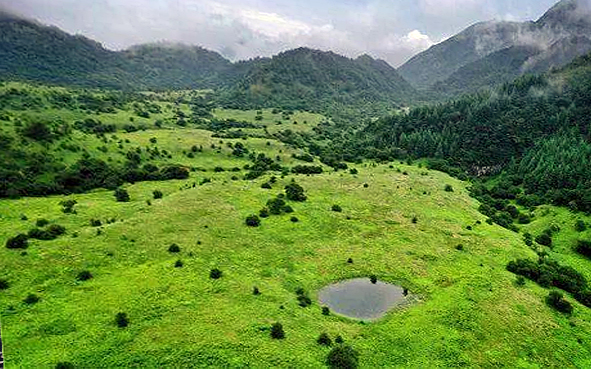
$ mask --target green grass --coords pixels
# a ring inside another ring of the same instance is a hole
[[[465,192],[465,184],[440,173],[408,166],[399,166],[408,176],[381,166],[360,166],[357,177],[342,172],[296,178],[310,197],[305,203],[292,203],[300,223],[291,223],[287,215],[265,218],[260,228],[246,228],[243,218],[257,211],[292,178],[280,180],[271,191],[259,188],[265,177],[253,182],[227,180],[230,173],[216,174],[212,183],[181,191],[182,185],[194,183],[195,177],[182,181],[142,183],[128,186],[131,203],[116,203],[111,191],[96,191],[88,194],[0,201],[2,211],[0,239],[31,229],[36,219],[43,217],[67,227],[69,234],[54,241],[33,241],[24,257],[19,251],[0,249],[3,266],[1,276],[12,283],[0,296],[6,360],[10,367],[52,367],[61,360],[85,367],[220,367],[321,366],[329,349],[314,343],[319,333],[340,334],[361,353],[361,367],[395,367],[512,366],[527,367],[588,365],[589,347],[578,344],[576,338],[589,339],[589,310],[575,303],[575,314],[570,320],[546,307],[542,300],[547,291],[528,282],[527,287],[514,287],[514,276],[504,270],[507,261],[519,257],[535,257],[515,233],[484,223],[475,203]],[[323,316],[317,303],[306,309],[297,305],[295,290],[303,286],[313,297],[319,289],[335,280],[377,274],[381,280],[408,286],[417,302],[411,306],[393,311],[377,323],[365,324],[336,316]],[[276,320],[284,324],[286,339],[278,341],[270,339],[268,328]],[[62,214],[58,202],[65,198],[77,199],[77,215]],[[117,223],[103,226],[101,236],[89,223],[90,218],[117,218]],[[121,330],[113,324],[116,312],[126,312],[132,324]],[[20,301],[32,291],[42,297],[40,302],[29,307]],[[76,274],[89,269],[95,277],[88,282],[76,282]],[[216,267],[225,272],[221,280],[209,280],[209,269]],[[154,189],[163,190],[165,198],[146,203]],[[181,245],[182,253],[173,255],[166,251],[172,242]],[[332,204],[342,205],[343,213],[331,212]],[[447,182],[455,187],[453,194],[442,190]],[[251,290],[256,284],[263,294],[253,297]],[[185,263],[183,268],[172,267],[179,257]],[[351,266],[345,262],[350,256],[355,261]],[[464,252],[454,249],[461,242]],[[30,220],[19,220],[24,213]]]
[[[57,362],[70,362],[82,368],[149,367],[322,367],[329,349],[316,343],[319,334],[340,335],[359,352],[362,368],[393,367],[591,367],[591,311],[566,295],[576,309],[570,318],[560,314],[543,303],[548,291],[528,281],[522,288],[515,285],[515,276],[504,269],[508,261],[518,258],[536,259],[537,255],[522,242],[522,235],[486,223],[476,201],[468,196],[465,184],[442,173],[406,165],[358,164],[358,176],[325,168],[324,175],[281,177],[271,190],[260,188],[275,172],[253,181],[242,180],[248,159],[234,157],[228,144],[241,142],[252,152],[262,152],[289,167],[304,163],[291,158],[299,150],[269,138],[218,139],[209,131],[175,125],[173,99],[187,98],[187,91],[173,94],[155,94],[163,112],[146,119],[137,117],[130,106],[112,113],[92,116],[121,128],[132,120],[147,129],[131,133],[107,134],[105,140],[74,130],[70,137],[50,144],[30,144],[25,150],[51,153],[68,165],[75,163],[83,153],[59,149],[62,141],[88,150],[92,156],[123,165],[127,151],[141,148],[143,163],[147,163],[146,147],[167,151],[173,158],[156,158],[153,164],[177,163],[195,169],[187,180],[126,184],[132,200],[127,203],[116,202],[112,191],[98,189],[85,194],[0,200],[0,278],[8,281],[11,287],[0,292],[0,305],[5,359],[9,368],[53,368]],[[324,316],[316,300],[317,291],[331,282],[374,274],[383,280],[409,288],[411,305],[396,309],[375,323],[364,323],[334,315]],[[578,238],[590,239],[591,229],[579,234],[573,228],[577,218],[590,219],[561,208],[538,207],[533,223],[520,227],[535,236],[554,223],[560,226],[549,256],[580,271],[591,280],[590,261],[572,251]],[[249,121],[267,128],[270,134],[286,129],[308,133],[324,117],[299,111],[288,120],[265,109],[262,121],[255,121],[257,111],[215,110],[215,117]],[[290,204],[301,222],[291,223],[290,215],[270,216],[256,229],[243,224],[247,215],[256,214],[294,178],[306,189],[307,202]],[[53,241],[32,240],[26,251],[5,249],[5,239],[32,229],[41,217],[66,227],[67,234]],[[41,108],[9,111],[10,122],[2,121],[2,130],[15,133],[18,120],[73,121],[88,117],[87,111]],[[10,83],[0,89],[21,88],[39,96],[59,89]],[[298,307],[295,290],[303,286],[315,302],[309,308]],[[269,330],[274,322],[282,322],[287,338],[272,341]],[[77,214],[63,214],[59,202],[75,198]],[[131,324],[125,329],[116,328],[115,314],[126,312]],[[217,281],[208,278],[211,268],[220,268],[225,275]],[[81,283],[75,277],[85,269],[95,277]],[[22,300],[32,292],[42,299],[29,306]],[[241,172],[213,172],[218,167],[241,168]],[[181,246],[179,255],[166,251],[173,242]],[[193,145],[204,148],[190,159],[187,155]],[[153,200],[154,189],[164,192],[163,199]],[[101,219],[102,227],[91,227],[90,219]],[[189,114],[191,108],[183,102],[177,107]],[[261,296],[252,295],[253,285],[261,289]],[[344,209],[341,213],[330,210],[336,203]],[[154,125],[156,119],[165,122],[158,130]],[[455,192],[443,191],[448,183]],[[173,267],[180,258],[183,268]],[[200,184],[207,177],[212,182]]]
[[[282,113],[273,114],[273,109],[261,109],[263,120],[256,120],[257,110],[215,109],[213,113],[215,118],[224,119],[234,119],[238,121],[244,121],[257,124],[267,128],[267,131],[271,134],[288,129],[294,132],[309,132],[322,121],[327,120],[322,115],[300,111],[294,112],[294,114],[289,116],[289,119],[283,119]],[[252,129],[241,129],[246,132],[257,131]]]

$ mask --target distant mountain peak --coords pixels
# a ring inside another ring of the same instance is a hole
[[[479,87],[489,87],[493,84],[505,82],[520,74],[530,72],[543,72],[552,67],[559,67],[567,63],[576,56],[591,50],[591,0],[564,0],[557,3],[551,8],[537,21],[519,22],[493,21],[476,23],[454,36],[415,56],[398,69],[401,75],[416,88],[428,89],[436,84],[443,85],[454,84],[447,80],[453,76],[458,86],[458,78],[462,81],[459,85],[478,86],[477,81],[490,81]],[[477,69],[480,65],[491,74],[487,76],[479,75]],[[514,59],[504,61],[500,56]]]

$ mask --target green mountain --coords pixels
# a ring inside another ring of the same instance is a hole
[[[579,58],[564,68],[541,76],[524,76],[497,89],[463,97],[457,100],[430,107],[420,107],[412,109],[406,114],[399,114],[370,123],[359,135],[356,142],[344,144],[347,148],[355,147],[366,156],[384,159],[399,157],[424,157],[438,159],[437,168],[454,167],[477,176],[483,176],[500,173],[511,178],[509,187],[522,186],[526,191],[523,197],[532,203],[551,202],[558,205],[568,205],[577,210],[591,211],[591,130],[591,54]]]
[[[9,79],[26,80],[56,84],[92,87],[127,88],[138,84],[138,80],[130,70],[129,64],[118,53],[107,50],[98,43],[82,36],[73,36],[62,31],[55,27],[50,27],[5,13],[1,13],[0,19],[0,79]]]
[[[416,91],[388,63],[364,55],[356,59],[351,59],[334,53],[304,48],[298,48],[277,55],[271,58],[259,58],[242,64],[247,73],[223,96],[228,106],[235,107],[272,107],[279,106],[294,109],[302,109],[325,110],[329,105],[342,107],[353,106],[359,108],[380,105],[393,109],[401,103],[407,103],[416,96]]]
[[[217,53],[200,47],[177,44],[160,43],[134,46],[122,52],[122,56],[136,67],[135,73],[141,84],[152,89],[203,89],[220,87],[225,83],[226,77],[231,72],[232,64]]]
[[[427,89],[435,86],[435,91],[449,93],[467,92],[508,82],[517,76],[530,72],[541,73],[555,67],[560,67],[591,50],[591,9],[584,0],[563,0],[550,9],[537,22],[488,22],[475,24],[457,35],[415,56],[398,69],[399,73],[416,88]]]

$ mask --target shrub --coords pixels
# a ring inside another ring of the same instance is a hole
[[[372,284],[376,284],[377,282],[377,277],[376,275],[372,275],[369,277]]]
[[[261,294],[259,288],[256,286],[254,286],[253,289],[253,295],[259,295]]]
[[[85,270],[78,273],[77,278],[78,281],[85,281],[89,280],[93,278],[93,276],[90,271],[86,270]]]
[[[344,340],[341,335],[338,335],[335,339],[335,343],[339,344],[343,344],[344,342]]]
[[[311,305],[312,301],[303,288],[298,288],[296,291],[298,303],[301,307],[306,307]]]
[[[156,199],[161,199],[163,197],[163,193],[159,190],[154,190],[153,193],[153,198]]]
[[[210,270],[210,274],[209,275],[211,279],[217,279],[221,278],[223,274],[222,271],[216,268]]]
[[[303,165],[297,165],[292,168],[292,173],[297,174],[319,174],[323,173],[323,169],[321,166]]]
[[[576,248],[575,247],[576,252],[580,254],[589,258],[591,258],[591,241],[583,240],[578,240],[578,242]]]
[[[272,189],[272,187],[270,183],[268,182],[266,182],[262,184],[261,187],[261,188],[266,189]]]
[[[448,184],[446,184],[444,188],[445,192],[453,192],[454,190],[452,186]]]
[[[40,229],[36,228],[31,229],[28,233],[28,237],[31,238],[41,240],[52,240],[65,233],[65,227],[55,224],[50,226],[45,230]]]
[[[353,264],[353,259],[352,258],[348,258],[347,263],[349,264]]]
[[[456,250],[461,251],[465,250],[464,249],[464,246],[461,244],[456,245]]]
[[[363,185],[364,188],[368,188],[369,186],[369,184],[365,183]]]
[[[332,341],[328,334],[326,333],[321,333],[318,338],[317,341],[318,344],[326,346],[330,346],[332,345]]]
[[[181,250],[179,246],[175,243],[174,243],[170,245],[168,249],[168,252],[175,253],[179,253]]]
[[[351,175],[356,175],[358,174],[358,170],[355,168],[351,168],[349,172],[350,172]]]
[[[552,244],[552,239],[550,235],[546,233],[539,234],[541,235],[536,236],[535,241],[539,244],[541,245],[550,247]]]
[[[129,321],[126,313],[120,312],[118,313],[117,313],[115,317],[115,321],[118,327],[120,328],[124,328],[128,326],[129,325]]]
[[[33,304],[37,303],[40,299],[37,295],[33,294],[30,294],[22,301],[26,304]]]
[[[520,275],[517,277],[515,282],[517,286],[524,286],[526,283],[526,281],[524,277]]]
[[[329,307],[325,306],[323,306],[322,309],[322,314],[326,316],[330,315],[330,311]]]
[[[551,291],[546,298],[546,303],[550,306],[563,313],[567,314],[571,314],[573,310],[572,306],[569,302],[565,300],[563,294],[557,291]]]
[[[577,220],[574,227],[577,232],[582,232],[586,230],[587,228],[587,226],[585,222],[581,220]]]
[[[342,344],[333,348],[328,355],[327,360],[327,364],[330,368],[339,369],[354,369],[358,367],[358,354],[351,346]]]
[[[90,225],[93,227],[98,227],[102,226],[102,224],[101,220],[97,219],[91,219],[90,221]]]
[[[6,247],[10,249],[26,249],[28,246],[28,236],[24,234],[20,234],[16,236],[8,239],[6,243]]]
[[[294,211],[294,210],[291,206],[287,205],[285,205],[283,209],[283,210],[286,214],[293,213]]]
[[[302,202],[306,200],[307,198],[304,193],[304,189],[299,185],[293,181],[289,184],[285,186],[285,188],[286,196],[288,200]]]
[[[279,197],[268,200],[266,205],[269,210],[270,213],[274,215],[280,215],[284,210],[286,205],[285,201],[282,198]]]
[[[128,202],[130,201],[130,197],[128,193],[125,189],[119,188],[115,190],[114,195],[117,201],[120,202]]]
[[[282,324],[277,322],[278,323],[274,323],[271,327],[271,332],[270,334],[272,339],[281,339],[285,338],[285,333]]]
[[[414,216],[411,221],[412,221],[413,224],[416,224],[418,222],[418,218],[415,216]]]
[[[55,367],[55,369],[75,369],[75,367],[72,363],[66,362],[58,362]]]
[[[292,222],[295,223],[299,222],[299,219],[297,217],[293,216],[290,218],[291,223]]]
[[[268,218],[270,216],[269,211],[267,208],[264,208],[259,211],[259,217],[262,218]]]
[[[5,290],[9,288],[9,282],[4,279],[0,279],[0,290]]]
[[[174,265],[175,268],[179,268],[183,267],[184,263],[183,265],[182,259],[181,261],[180,259],[176,261]]]
[[[337,212],[342,212],[342,210],[341,206],[334,204],[336,205],[332,205],[332,211]]]
[[[46,219],[38,219],[36,222],[36,226],[39,227],[43,227],[49,224],[49,221]]]
[[[250,227],[256,227],[260,226],[260,218],[256,215],[250,215],[246,217],[245,224]]]

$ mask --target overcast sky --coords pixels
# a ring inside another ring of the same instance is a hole
[[[59,27],[68,32],[81,34],[100,42],[109,49],[121,49],[135,44],[160,41],[180,42],[197,45],[216,51],[233,60],[250,58],[256,56],[268,56],[287,49],[304,46],[334,51],[352,57],[365,53],[384,59],[394,66],[398,66],[413,55],[479,21],[493,20],[534,20],[540,16],[558,0],[0,0],[0,7]]]

